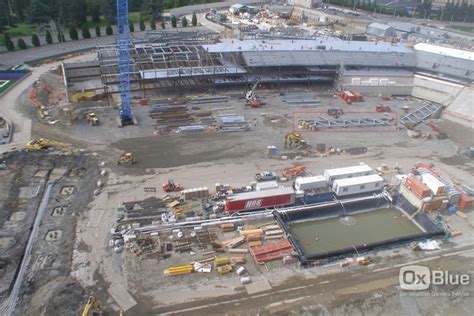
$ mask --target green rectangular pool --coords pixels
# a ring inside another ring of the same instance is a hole
[[[422,233],[422,230],[409,219],[399,210],[392,208],[385,208],[362,213],[352,214],[344,218],[333,218],[289,223],[289,230],[297,240],[302,250],[305,254],[314,254],[333,251],[354,246],[368,244]]]

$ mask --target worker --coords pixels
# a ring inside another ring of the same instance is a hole
[[[256,118],[254,118],[254,127],[258,126],[257,125],[258,119]]]

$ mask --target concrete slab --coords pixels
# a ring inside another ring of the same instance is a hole
[[[259,278],[251,277],[252,281],[251,283],[245,285],[245,289],[246,289],[248,295],[252,295],[253,294],[262,292],[269,291],[273,288],[272,287],[266,278]]]
[[[19,198],[22,199],[30,199],[35,197],[38,195],[40,188],[39,184],[38,186],[34,186],[20,187]]]
[[[39,171],[38,169],[34,175],[34,177],[37,177],[42,178],[46,177],[49,171],[48,169],[40,169]]]
[[[125,312],[137,304],[137,303],[134,299],[127,291],[124,287],[118,284],[113,284],[108,290],[109,293],[116,302],[121,308],[121,309]]]
[[[63,177],[67,170],[66,168],[55,168],[51,171],[50,176],[50,180],[57,180]]]
[[[14,212],[10,217],[10,221],[19,221],[23,220],[26,214],[24,211],[17,211],[19,212]]]

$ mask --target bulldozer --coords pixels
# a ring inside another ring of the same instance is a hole
[[[167,182],[162,185],[162,189],[163,191],[168,193],[173,192],[178,192],[183,190],[183,186],[179,185],[181,184],[176,184],[174,181],[174,180],[169,179]]]
[[[40,138],[38,139],[34,139],[30,141],[26,144],[26,149],[30,151],[37,151],[46,149],[51,148],[55,148],[62,149],[68,152],[68,153],[72,153],[72,150],[65,144],[64,143],[46,139]]]
[[[131,165],[136,163],[135,157],[133,153],[129,152],[128,152],[120,155],[117,161],[117,164],[120,165],[124,165],[128,164]]]
[[[102,315],[102,309],[101,304],[98,299],[94,296],[90,296],[86,304],[83,309],[82,314],[82,316],[98,316]]]
[[[96,114],[92,112],[88,112],[86,115],[86,119],[89,125],[90,124],[91,126],[95,126],[99,124],[99,119]]]
[[[293,132],[289,132],[285,137],[285,148],[292,148],[293,144],[298,149],[305,149],[310,147],[308,143],[304,140],[302,135],[300,134],[302,133]]]

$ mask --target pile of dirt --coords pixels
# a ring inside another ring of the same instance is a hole
[[[32,296],[29,305],[28,312],[31,315],[78,315],[85,303],[84,298],[85,293],[81,286],[74,280],[68,277],[58,277],[53,279],[36,290]],[[17,311],[21,314],[22,314],[22,311]]]

